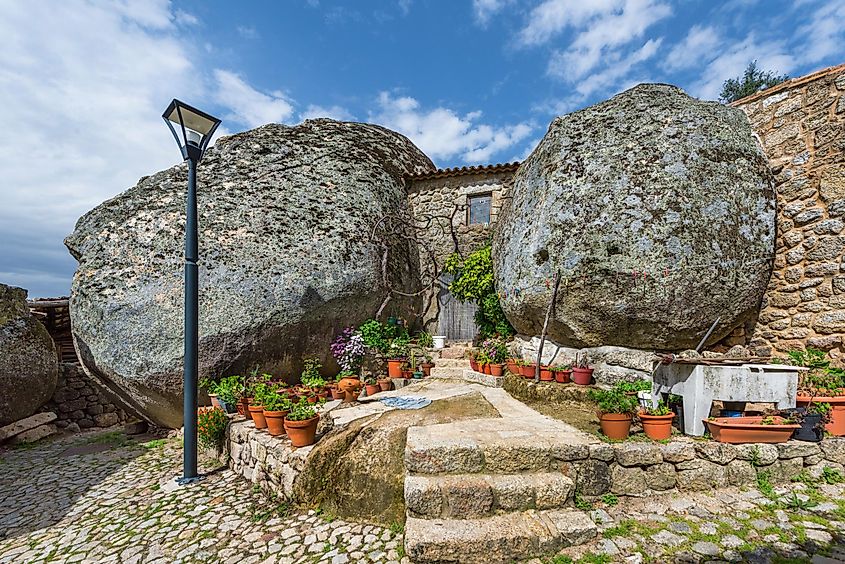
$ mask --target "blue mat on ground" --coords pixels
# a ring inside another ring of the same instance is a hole
[[[380,400],[385,406],[401,409],[419,409],[428,406],[433,400],[423,397],[400,396],[398,397],[392,397],[384,398]]]

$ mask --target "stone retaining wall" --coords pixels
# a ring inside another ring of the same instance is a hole
[[[261,488],[262,492],[292,499],[294,481],[305,466],[305,461],[313,446],[298,448],[292,447],[287,436],[274,437],[265,431],[257,430],[251,421],[233,420],[227,432],[226,452],[228,456],[228,465],[234,471]]]
[[[73,432],[94,427],[109,427],[126,421],[127,417],[125,411],[115,404],[101,387],[90,378],[77,363],[61,363],[56,388],[52,398],[39,411],[44,412],[53,412],[58,416],[55,425],[60,429]]]
[[[771,483],[786,482],[805,470],[817,478],[826,466],[845,472],[845,438],[829,438],[819,443],[792,441],[781,444],[753,444],[735,445],[720,443],[707,439],[685,438],[672,439],[665,444],[649,442],[600,443],[574,446],[562,457],[561,470],[575,480],[577,492],[583,496],[598,496],[608,493],[619,495],[640,496],[669,491],[701,491],[756,483],[757,472],[768,472]]]

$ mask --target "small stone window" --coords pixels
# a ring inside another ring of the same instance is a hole
[[[468,224],[489,224],[491,219],[491,208],[492,194],[489,193],[485,194],[468,196]]]

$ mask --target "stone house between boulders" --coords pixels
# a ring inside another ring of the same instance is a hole
[[[777,180],[778,233],[774,269],[755,325],[738,327],[720,343],[726,348],[735,344],[748,345],[756,354],[765,355],[810,346],[828,351],[834,359],[843,357],[845,326],[845,182],[845,64],[789,81],[731,104],[745,112],[763,146]],[[421,239],[436,255],[439,268],[455,249],[466,255],[490,240],[499,212],[506,201],[519,162],[493,165],[445,169],[407,177],[405,186],[416,221],[421,225],[434,218]],[[453,339],[471,339],[475,333],[473,304],[460,304],[448,295],[448,279],[444,277],[432,293],[430,306],[423,314],[426,329]],[[421,256],[421,267],[431,269],[431,263]]]
[[[415,223],[426,228],[419,232],[421,279],[432,280],[436,270],[440,273],[446,260],[455,251],[465,256],[490,242],[497,218],[506,200],[518,162],[495,165],[440,169],[406,177],[406,188]],[[425,328],[435,334],[444,335],[450,340],[471,340],[476,334],[474,319],[475,307],[474,303],[461,303],[450,296],[447,286],[450,279],[448,275],[440,275],[429,295],[424,296],[424,310],[422,318]],[[436,257],[436,265],[432,264],[429,251]]]

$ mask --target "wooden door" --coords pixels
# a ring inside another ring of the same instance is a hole
[[[462,302],[454,298],[447,289],[452,277],[444,274],[438,299],[439,303],[438,335],[444,335],[450,341],[472,341],[477,333],[477,329],[474,318],[477,307],[473,301]]]

